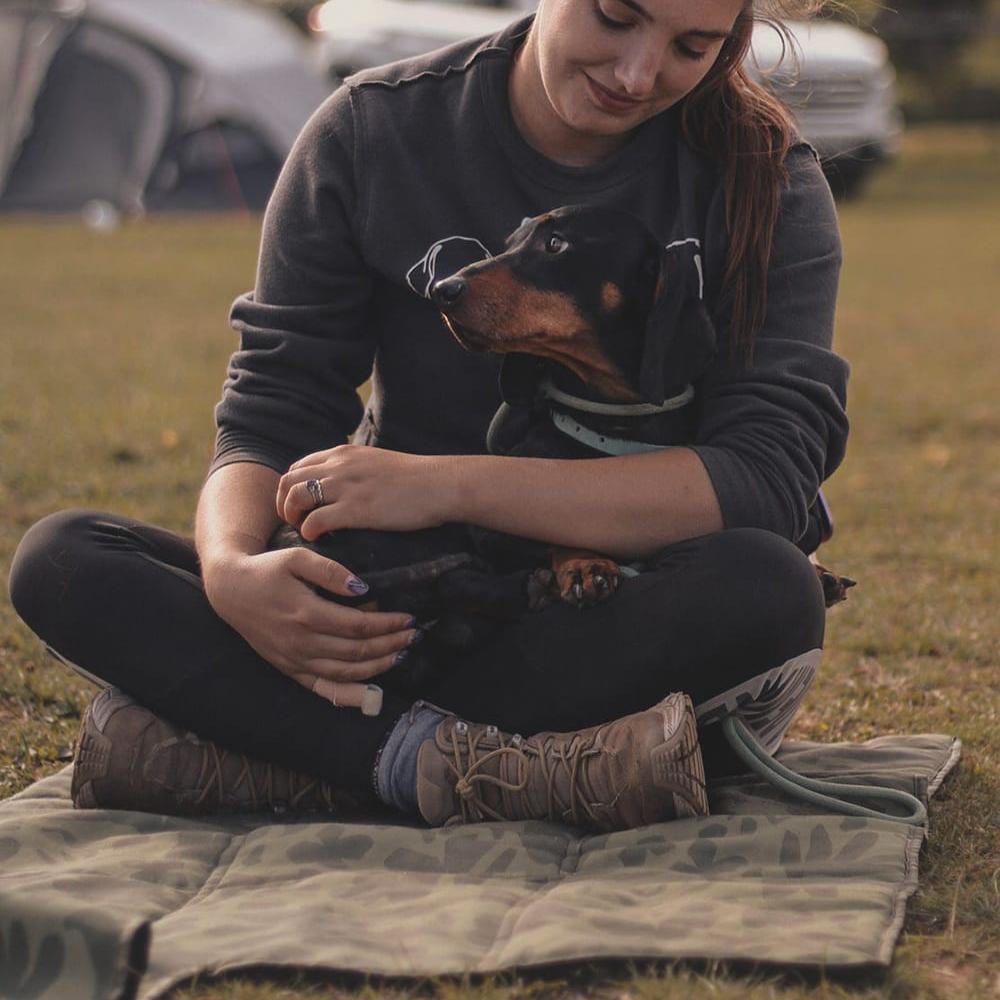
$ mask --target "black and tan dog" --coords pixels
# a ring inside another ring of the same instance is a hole
[[[502,354],[501,387],[504,400],[488,430],[489,451],[520,456],[571,458],[634,453],[692,441],[697,417],[696,384],[715,354],[715,332],[697,290],[687,290],[683,263],[661,246],[640,219],[608,208],[573,206],[527,220],[510,236],[503,252],[435,284],[430,293],[454,336],[468,349]],[[445,525],[439,528],[403,533],[361,530],[335,532],[308,546],[346,566],[370,584],[370,593],[352,604],[375,598],[381,609],[407,611],[434,625],[420,651],[379,679],[383,686],[404,691],[421,687],[448,650],[465,649],[488,636],[497,625],[559,599],[584,608],[613,594],[623,572],[616,561],[603,555],[566,550],[466,525]],[[271,547],[306,544],[292,528],[278,530]]]

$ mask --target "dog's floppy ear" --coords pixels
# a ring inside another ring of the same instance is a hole
[[[539,383],[544,375],[545,367],[544,360],[536,356],[520,353],[508,353],[503,356],[500,370],[499,383],[502,400],[513,406],[528,406],[534,401]]]
[[[683,269],[695,266],[691,261],[658,247],[656,255],[650,257],[647,266],[651,274],[651,302],[645,323],[644,340],[639,376],[639,390],[643,401],[659,405],[669,396],[680,392],[703,373],[717,351],[714,326],[702,300],[688,285]]]
[[[678,333],[672,344],[672,354],[667,357],[666,372],[677,372],[683,380],[680,387],[698,379],[703,375],[717,353],[717,338],[714,324],[703,300],[696,296],[687,296],[681,310]]]

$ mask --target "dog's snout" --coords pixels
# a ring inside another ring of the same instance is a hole
[[[431,298],[438,307],[443,309],[454,305],[459,300],[466,290],[467,286],[465,280],[459,277],[452,276],[435,283],[431,290]]]

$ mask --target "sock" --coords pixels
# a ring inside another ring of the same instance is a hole
[[[423,741],[432,737],[437,726],[446,716],[445,712],[423,701],[417,701],[410,710],[397,721],[386,740],[375,765],[374,784],[379,798],[385,803],[403,812],[413,814],[418,814],[416,781],[418,752]]]

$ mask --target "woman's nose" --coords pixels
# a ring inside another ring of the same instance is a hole
[[[615,79],[630,97],[642,97],[650,93],[654,88],[660,65],[661,51],[653,45],[636,44],[628,49],[619,59],[615,67]]]

